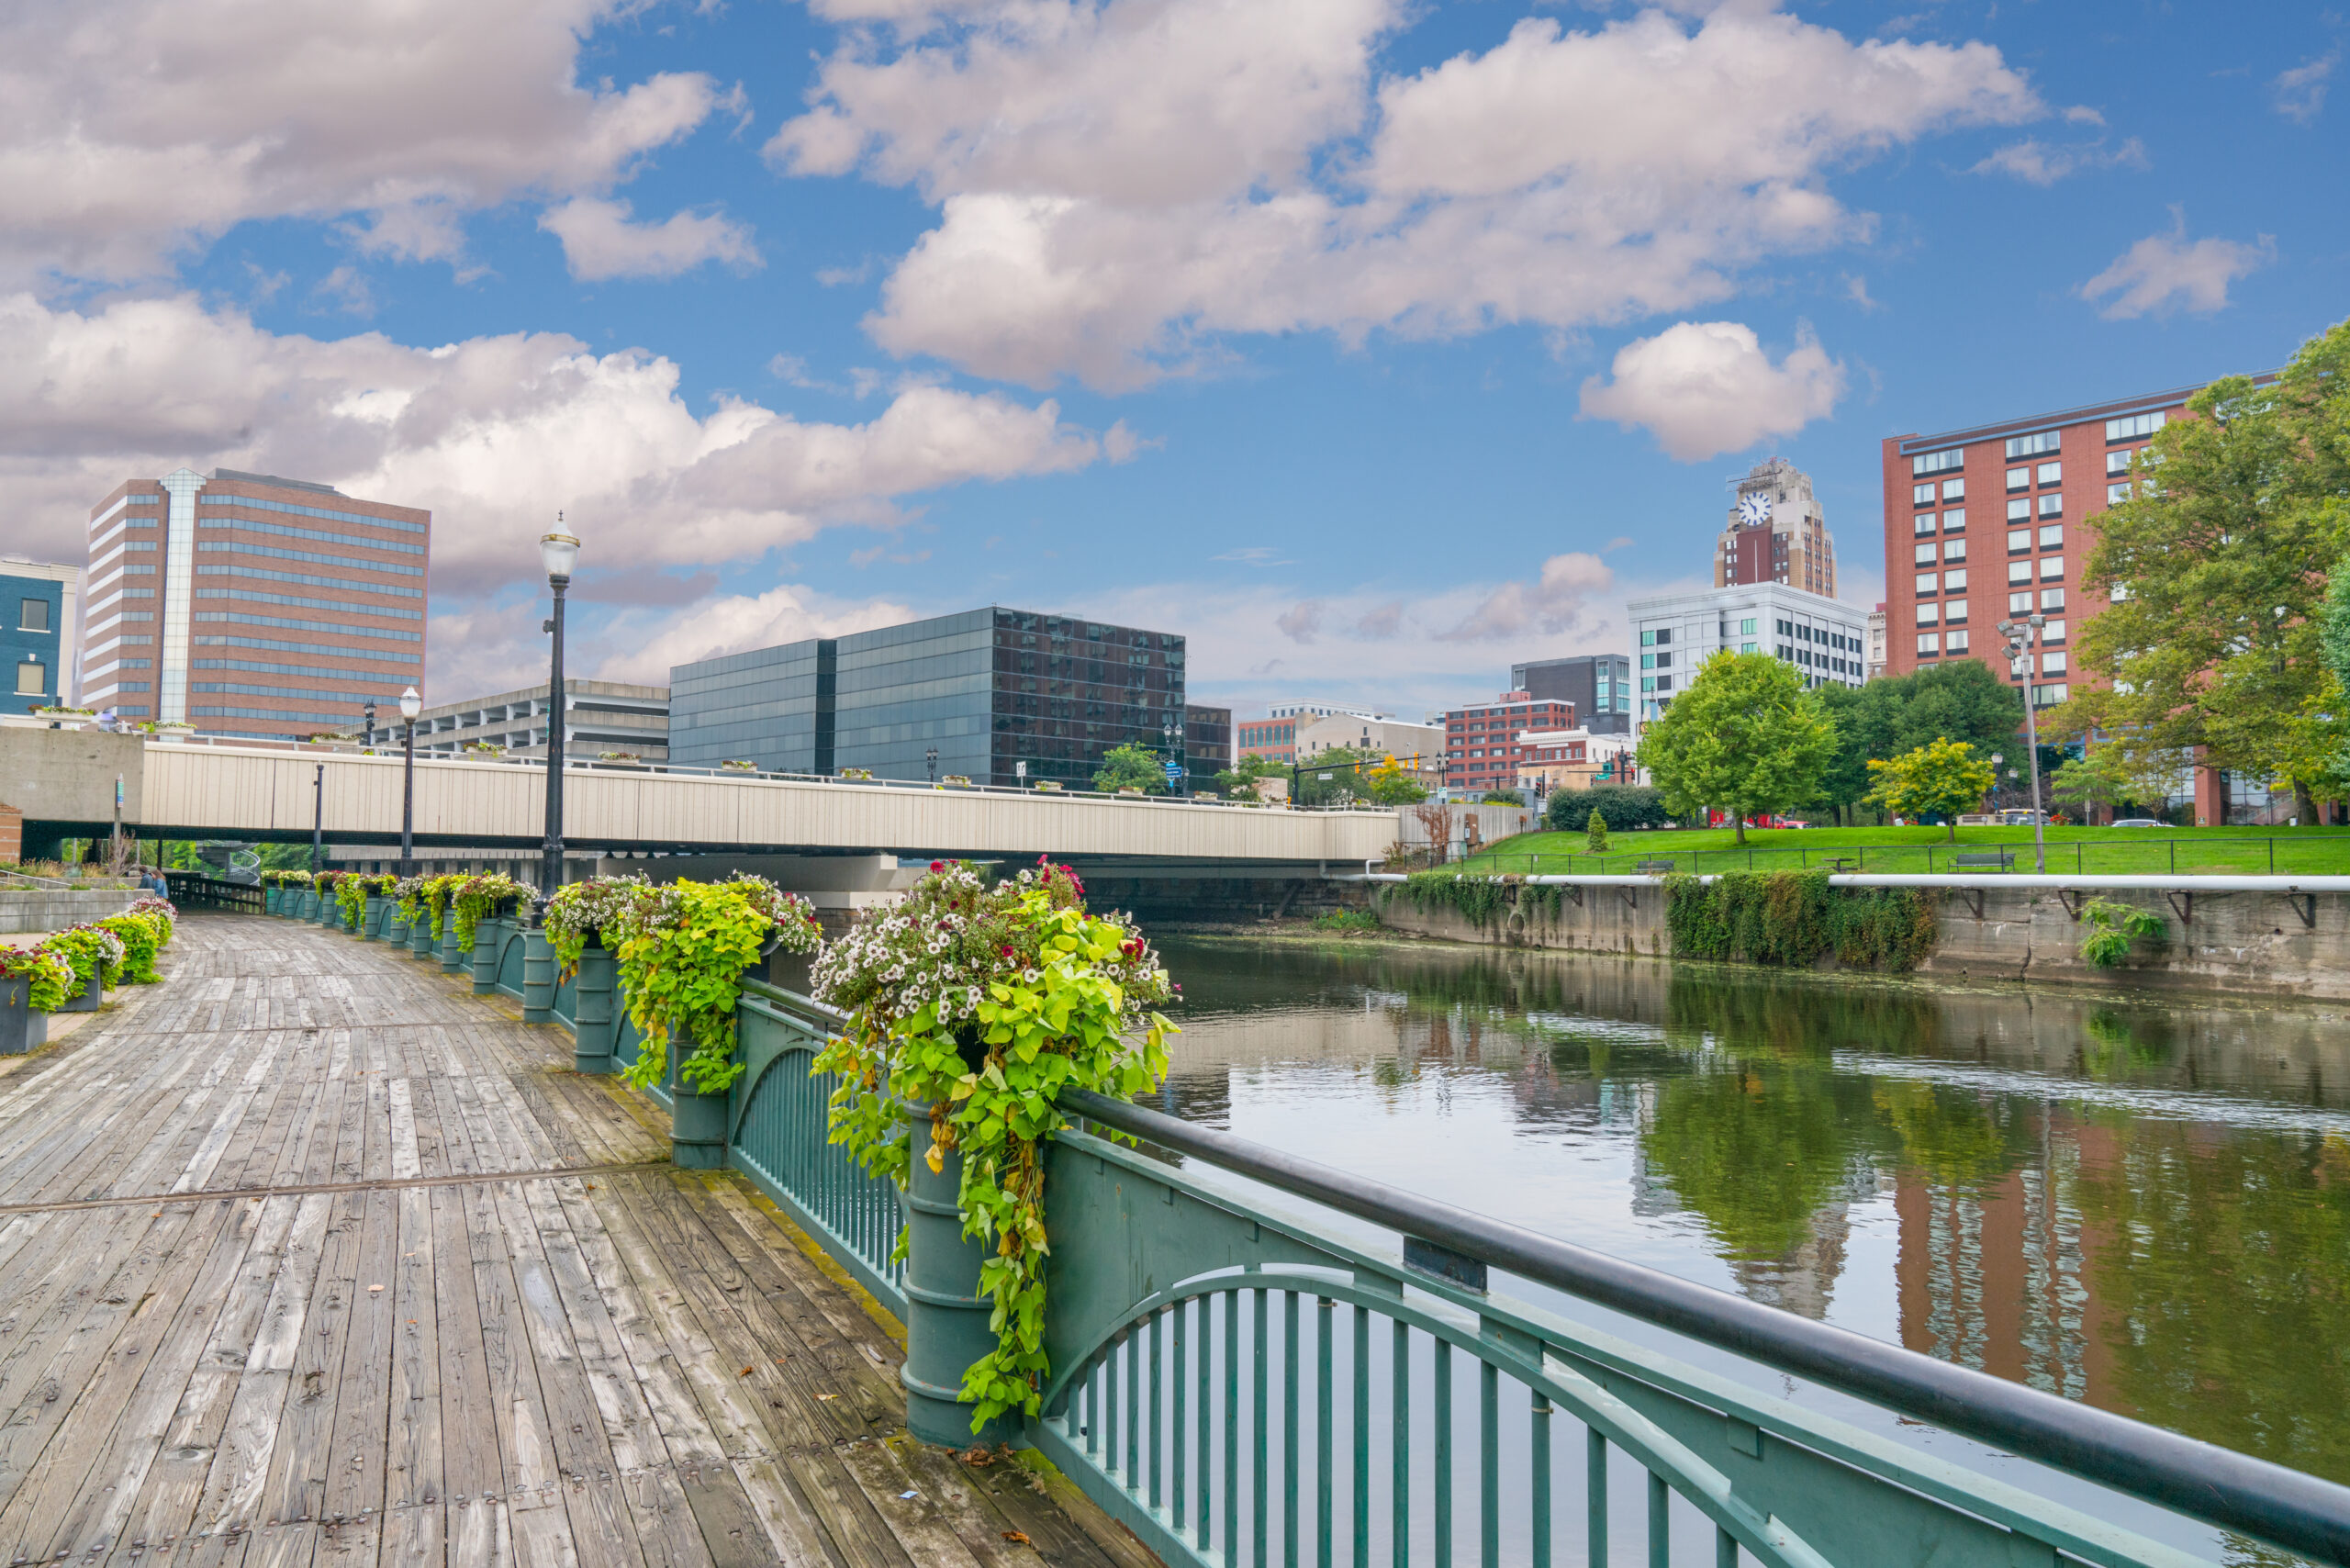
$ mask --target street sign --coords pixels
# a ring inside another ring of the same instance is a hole
[[[1164,765],[1165,775],[1169,783],[1173,784],[1180,781],[1183,774],[1183,768],[1180,764],[1170,761]]]

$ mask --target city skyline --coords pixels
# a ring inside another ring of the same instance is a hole
[[[451,700],[544,678],[533,542],[561,510],[586,541],[572,622],[583,678],[661,682],[671,665],[1008,601],[1182,632],[1196,653],[1189,698],[1249,713],[1292,693],[1437,711],[1494,689],[1513,663],[1629,649],[1627,602],[1701,588],[1737,475],[1778,455],[1813,476],[1847,604],[1885,599],[1879,442],[1953,428],[2272,367],[2329,321],[2350,259],[2350,218],[2305,199],[2337,164],[2339,18],[2201,6],[2157,15],[1829,9],[1439,8],[1331,0],[1280,30],[1174,0],[1022,12],[955,5],[885,28],[869,4],[723,10],[503,0],[416,27],[435,41],[355,87],[298,62],[386,53],[364,9],[267,28],[113,0],[131,56],[87,57],[64,45],[75,8],[38,3],[0,22],[23,174],[0,193],[0,324],[27,371],[0,392],[13,484],[0,549],[75,562],[90,502],[128,475],[228,468],[299,476],[431,510],[436,521],[428,694]],[[174,53],[180,27],[221,47]]]

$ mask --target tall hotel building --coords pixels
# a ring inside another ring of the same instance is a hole
[[[367,700],[393,710],[404,687],[423,684],[430,511],[351,498],[324,485],[217,468],[208,478],[184,468],[160,479],[129,480],[92,510],[81,661],[82,702],[133,721],[185,722],[208,733],[263,739],[300,738],[320,731],[357,732]]]
[[[2036,612],[2047,617],[2030,678],[2031,703],[2042,708],[2066,701],[2070,693],[2069,635],[2101,607],[2081,593],[2081,567],[2096,537],[2096,517],[2128,493],[2132,465],[2151,437],[2200,387],[2193,386],[1940,433],[1886,438],[1882,445],[1887,600],[1886,608],[1886,674],[1900,675],[1962,658],[1981,661],[2018,686],[1995,625],[2003,619]]]

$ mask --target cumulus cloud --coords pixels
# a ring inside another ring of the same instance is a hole
[[[1998,148],[1971,167],[1970,173],[2007,174],[2043,187],[2079,171],[2115,167],[2143,169],[2149,166],[2142,141],[2134,136],[2109,149],[2101,141],[2067,144],[2050,143],[2031,138]]]
[[[703,601],[667,616],[637,615],[607,630],[606,645],[621,647],[598,668],[598,678],[666,685],[672,666],[815,637],[834,637],[916,619],[920,612],[909,604],[878,599],[856,602],[836,600],[801,585],[781,585],[757,595],[728,595]]]
[[[1774,365],[1751,329],[1738,322],[1679,323],[1655,337],[1633,341],[1617,353],[1611,366],[1612,382],[1591,376],[1581,387],[1581,414],[1648,428],[1669,455],[1686,463],[1750,446],[1766,436],[1791,434],[1811,420],[1829,416],[1844,386],[1844,366],[1830,358],[1807,328],[1779,364]]]
[[[593,194],[627,176],[646,154],[688,134],[729,97],[705,74],[664,73],[629,85],[579,83],[580,41],[629,0],[347,0],[298,12],[236,0],[25,0],[0,9],[0,280],[53,274],[100,280],[154,276],[180,252],[249,218],[363,215],[351,234],[368,250],[412,257],[453,257],[462,247],[462,215],[523,194]]]
[[[1614,585],[1614,574],[1597,556],[1581,551],[1553,555],[1544,562],[1539,577],[1532,583],[1511,581],[1494,589],[1450,630],[1438,634],[1439,641],[1477,642],[1521,638],[1535,633],[1560,633],[1576,630],[1595,597],[1606,593]]]
[[[1751,6],[1721,6],[1694,24],[1656,10],[1581,32],[1547,18],[1523,20],[1502,43],[1408,76],[1376,76],[1372,50],[1408,14],[1401,0],[1041,0],[1017,5],[831,6],[826,14],[902,21],[893,34],[859,28],[823,66],[808,110],[785,124],[767,150],[778,169],[914,185],[941,216],[889,274],[868,330],[893,353],[936,355],[982,375],[1044,386],[1068,375],[1115,389],[1220,361],[1217,334],[1305,330],[1443,336],[1515,321],[1571,328],[1721,298],[1741,267],[1864,234],[1870,223],[1829,192],[1831,173],[1874,152],[1956,125],[2016,122],[2045,112],[2029,84],[1987,45],[1863,41]],[[915,11],[952,11],[955,25],[932,28],[909,19]]]
[[[2152,235],[2136,242],[2109,266],[2079,286],[2079,294],[2109,319],[2134,319],[2150,314],[2167,315],[2180,309],[2198,314],[2214,313],[2228,305],[2228,285],[2274,259],[2274,238],[2263,235],[2253,245],[2214,238],[2187,240],[2183,209],[2174,208],[2174,225],[2170,233]]]
[[[121,302],[85,315],[18,296],[0,298],[0,458],[26,547],[59,554],[79,550],[88,504],[128,476],[216,465],[318,478],[356,495],[432,508],[435,513],[431,589],[437,601],[484,594],[535,577],[533,542],[559,508],[588,543],[586,566],[645,570],[743,561],[804,539],[830,523],[894,521],[900,498],[974,480],[1073,471],[1101,459],[1101,440],[1061,420],[1057,407],[923,385],[906,387],[861,425],[809,422],[752,402],[729,399],[699,418],[678,395],[679,367],[639,350],[599,354],[563,334],[513,333],[419,350],[374,332],[331,342],[269,334],[234,312],[210,312],[188,296]]]
[[[1391,599],[1365,610],[1354,622],[1353,634],[1361,640],[1382,641],[1395,638],[1404,630],[1404,606],[1401,599]]]
[[[543,214],[539,226],[560,239],[571,275],[588,282],[616,278],[668,278],[713,260],[747,272],[763,262],[747,227],[719,215],[679,211],[659,224],[632,222],[632,207],[624,201],[579,196]]]
[[[2271,84],[2272,101],[2277,112],[2300,124],[2311,125],[2321,114],[2333,73],[2341,57],[2338,50],[2279,73]]]
[[[1319,600],[1298,601],[1274,619],[1274,625],[1286,636],[1298,644],[1312,644],[1322,627],[1325,607]]]

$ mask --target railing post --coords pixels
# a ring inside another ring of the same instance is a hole
[[[616,955],[599,945],[588,946],[580,957],[575,992],[575,1070],[585,1074],[607,1075],[612,1072],[615,1027]]]
[[[478,921],[476,928],[474,947],[469,957],[473,995],[486,996],[495,992],[498,969],[503,954],[506,923],[502,918],[494,916]],[[526,955],[526,1021],[536,1022],[528,1014],[528,970]]]
[[[555,986],[555,961],[551,939],[543,929],[530,929],[521,933],[524,945],[523,973],[523,1017],[525,1024],[547,1024],[554,1020],[553,1003]],[[477,980],[476,991],[488,990]],[[494,969],[491,983],[494,988]]]
[[[971,1428],[971,1407],[960,1400],[959,1392],[966,1369],[994,1348],[997,1340],[989,1325],[993,1304],[978,1291],[984,1253],[981,1243],[964,1238],[959,1202],[962,1155],[958,1149],[946,1150],[941,1170],[934,1173],[927,1163],[929,1106],[908,1106],[914,1148],[905,1202],[909,1234],[905,1281],[907,1351],[900,1377],[906,1390],[908,1428],[920,1441],[957,1447],[1009,1441],[1014,1424],[999,1417],[975,1437]]]

